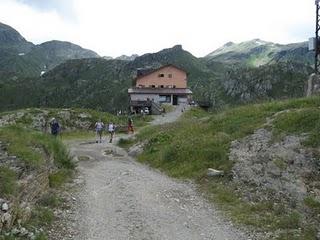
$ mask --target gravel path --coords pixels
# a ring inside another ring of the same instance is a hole
[[[60,239],[95,240],[195,240],[199,239],[206,240],[244,240],[251,239],[235,228],[231,223],[224,220],[219,213],[197,191],[193,184],[172,179],[161,173],[137,162],[133,159],[122,149],[104,140],[104,143],[84,142],[74,142],[69,145],[71,154],[84,160],[80,160],[78,167],[80,179],[84,179],[81,189],[77,194],[72,217],[73,235],[60,236]],[[159,116],[155,121],[159,123],[173,121],[181,114],[177,111],[168,118]]]
[[[201,239],[206,240],[247,239],[244,234],[232,228],[231,223],[221,220],[219,215],[197,192],[192,184],[174,180],[131,159],[123,150],[108,143],[97,144],[93,143],[74,143],[71,147],[72,153],[78,156],[89,156],[90,160],[79,162],[79,170],[84,175],[85,182],[83,189],[76,198],[79,205],[75,215],[79,230],[74,239],[85,240],[129,240],[151,240],[155,239],[164,240],[192,240]]]
[[[189,109],[191,107],[188,105],[179,105],[175,107],[174,111],[168,113],[163,116],[159,115],[158,116],[154,116],[154,120],[149,124],[153,125],[159,125],[176,121],[183,113],[183,111],[185,111]]]

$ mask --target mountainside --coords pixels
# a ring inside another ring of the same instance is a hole
[[[24,107],[36,105],[36,106],[65,107],[73,106],[78,107],[93,108],[102,110],[113,111],[120,109],[126,110],[128,102],[127,89],[132,85],[132,81],[136,74],[136,69],[148,66],[157,67],[170,63],[174,63],[190,72],[190,82],[194,87],[199,81],[203,84],[210,74],[202,70],[210,71],[198,59],[187,52],[183,50],[181,46],[175,46],[175,47],[151,54],[146,54],[132,61],[118,60],[106,60],[102,58],[82,59],[70,60],[58,66],[44,75],[40,78],[21,81],[17,80],[13,87],[12,82],[5,82],[0,89],[3,93],[0,99],[4,104],[3,109],[11,109],[19,106]],[[19,92],[19,97],[15,96],[15,92]],[[26,89],[25,93],[22,92]]]
[[[262,65],[276,63],[280,61],[282,62],[291,61],[307,64],[312,64],[313,60],[313,53],[308,50],[308,43],[306,42],[283,45],[264,41],[259,39],[255,39],[250,41],[244,42],[237,44],[230,42],[219,48],[206,56],[204,57],[208,61],[214,61],[227,63],[234,64],[241,64],[249,66],[260,66]]]
[[[0,22],[0,48],[5,49],[10,49],[11,51],[20,52],[29,52],[30,50],[34,45],[31,43],[26,41],[26,39],[21,36],[19,32],[16,31],[16,30],[9,26]]]
[[[117,59],[101,58],[95,53],[68,42],[52,41],[37,45],[27,42],[17,31],[4,24],[0,25],[2,44],[0,44],[0,90],[1,110],[6,110],[24,107],[44,106],[53,107],[83,107],[109,111],[114,111],[118,109],[127,109],[128,100],[127,91],[136,75],[136,69],[149,67],[156,68],[168,64],[173,64],[184,69],[188,72],[188,85],[192,89],[194,100],[209,101],[216,109],[223,106],[282,98],[297,97],[303,96],[307,78],[312,71],[310,65],[313,59],[312,53],[308,51],[306,43],[283,45],[267,42],[257,39],[237,44],[230,42],[203,58],[198,58],[186,51],[179,45],[153,53],[148,53],[141,56],[134,55],[130,57],[122,56]],[[47,73],[40,77],[40,76],[43,71]],[[18,52],[24,48],[25,52]]]
[[[132,61],[116,60],[107,60],[100,58],[71,60],[59,65],[39,78],[20,79],[3,81],[0,87],[0,100],[2,104],[0,109],[5,110],[35,106],[60,107],[82,107],[114,112],[118,109],[126,110],[128,105],[128,98],[127,91],[136,75],[136,69],[148,67],[156,68],[168,64],[174,64],[188,71],[188,84],[193,92],[194,100],[209,101],[216,108],[231,104],[239,104],[273,99],[303,96],[306,79],[312,70],[308,65],[292,62],[280,62],[276,64],[263,65],[257,68],[232,66],[216,62],[207,62],[203,59],[197,58],[178,45],[170,48],[155,53],[146,54],[136,58]]]
[[[42,71],[46,71],[52,69],[56,66],[70,59],[93,58],[99,57],[99,55],[90,50],[84,49],[79,46],[72,43],[59,41],[51,41],[43,43],[39,45],[35,45],[32,43],[28,42],[13,28],[7,25],[0,23],[0,81],[9,78],[34,77],[39,76]]]

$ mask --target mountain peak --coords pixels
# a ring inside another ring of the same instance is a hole
[[[178,44],[174,46],[173,45],[172,49],[177,50],[183,50],[182,45]]]
[[[20,33],[10,26],[0,22],[0,46],[2,47],[14,49],[19,52],[29,52],[33,44],[27,41],[26,40]]]
[[[258,45],[264,45],[272,43],[270,42],[269,42],[262,40],[258,38],[254,38],[256,39],[253,39],[249,41],[248,42],[248,43],[252,43]]]
[[[52,41],[45,42],[37,46],[40,48],[45,52],[48,56],[53,54],[59,56],[66,57],[67,59],[88,58],[96,58],[100,56],[92,50],[85,49],[80,46],[70,42],[65,41],[51,40]]]
[[[117,60],[132,61],[136,59],[136,58],[140,56],[136,54],[134,54],[130,55],[132,56],[122,55],[118,57],[116,57]]]
[[[230,41],[228,42],[227,43],[222,46],[224,47],[229,47],[235,44],[236,43]]]

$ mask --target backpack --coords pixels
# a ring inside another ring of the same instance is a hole
[[[97,122],[96,125],[96,130],[100,131],[101,130],[103,129],[103,123],[101,122]]]
[[[57,123],[56,121],[52,123],[51,126],[51,130],[52,134],[57,134],[59,130],[60,126],[59,127],[58,121]]]

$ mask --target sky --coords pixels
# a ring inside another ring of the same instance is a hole
[[[69,41],[94,51],[100,55],[116,57],[122,55],[141,54],[159,51],[164,48],[169,48],[180,43],[183,48],[198,57],[204,56],[230,41],[237,43],[257,38],[281,44],[305,41],[314,35],[315,27],[315,7],[314,0],[271,0],[265,1],[257,0],[141,0],[0,0],[0,22],[10,25],[22,34],[27,40],[37,44],[47,41],[54,40]]]

